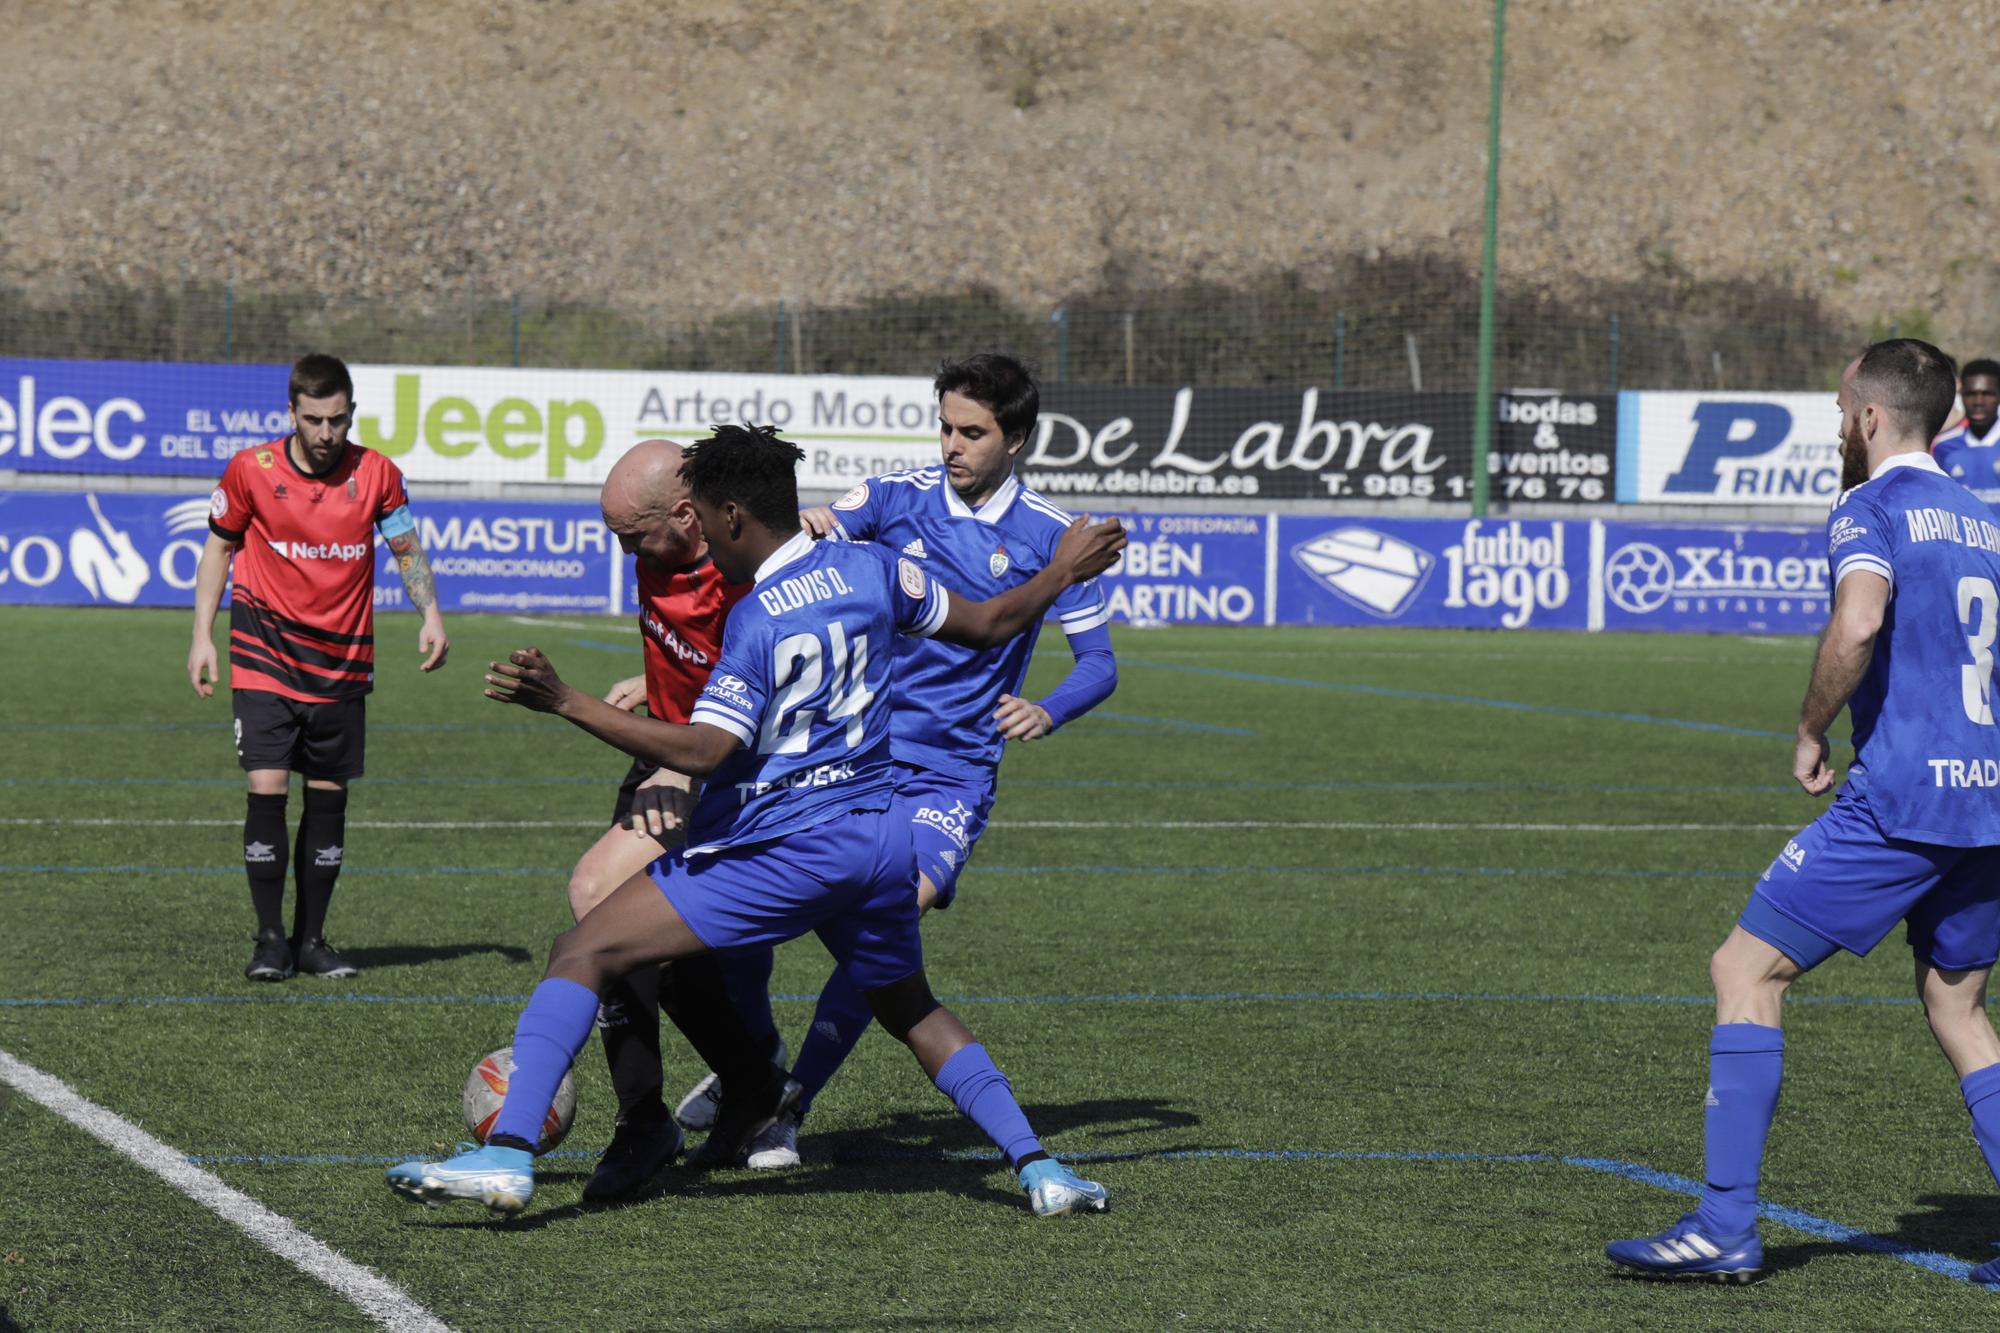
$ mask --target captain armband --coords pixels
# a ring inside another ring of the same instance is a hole
[[[407,503],[398,507],[379,521],[378,528],[384,538],[393,538],[402,536],[415,531],[415,522]]]

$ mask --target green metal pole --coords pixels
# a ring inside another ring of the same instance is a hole
[[[1482,517],[1487,513],[1489,485],[1488,458],[1492,434],[1495,268],[1500,149],[1500,123],[1503,71],[1504,24],[1506,0],[1494,0],[1487,166],[1476,391],[1473,424],[1472,493],[1473,515]]]

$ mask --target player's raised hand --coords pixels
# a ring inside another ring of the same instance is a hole
[[[556,712],[562,705],[571,688],[559,678],[552,665],[538,648],[528,647],[511,653],[507,662],[489,662],[484,695],[499,702],[518,704],[535,711]]]
[[[800,511],[800,528],[816,539],[824,538],[832,532],[837,523],[833,510],[827,506],[814,506]]]
[[[187,668],[191,683],[198,698],[212,697],[219,676],[217,652],[211,639],[204,637],[193,640],[188,657]]]
[[[1830,751],[1824,735],[1801,735],[1797,741],[1792,774],[1807,793],[1816,796],[1826,794],[1835,784],[1835,778],[1827,762]]]
[[[624,711],[634,711],[645,702],[645,677],[641,675],[623,679],[617,682],[605,696],[605,703]]]
[[[1004,693],[999,696],[998,706],[993,715],[996,727],[1005,740],[1026,742],[1048,735],[1054,729],[1052,717],[1037,703]]]
[[[1067,569],[1070,583],[1079,583],[1104,572],[1117,561],[1127,542],[1126,534],[1121,522],[1115,517],[1096,522],[1089,514],[1074,520],[1060,537],[1051,560],[1052,565]]]
[[[419,635],[419,651],[428,654],[419,669],[427,673],[442,667],[445,663],[449,648],[449,641],[441,621],[434,609],[425,613]]]

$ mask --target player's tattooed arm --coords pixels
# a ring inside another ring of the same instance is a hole
[[[1842,578],[1836,588],[1834,608],[1820,637],[1798,725],[1793,776],[1809,794],[1821,795],[1832,788],[1836,780],[1827,762],[1831,751],[1824,736],[1866,674],[1872,660],[1875,640],[1885,617],[1891,590],[1889,582],[1873,572],[1855,571]]]
[[[420,611],[427,612],[436,605],[435,583],[427,557],[413,531],[384,539],[396,558],[398,570],[413,606]]]
[[[428,559],[419,542],[415,531],[411,530],[383,538],[396,558],[398,570],[412,605],[423,614],[423,622],[419,635],[419,651],[427,654],[420,668],[427,673],[444,665],[449,648],[449,640],[444,630],[438,606],[434,579]]]

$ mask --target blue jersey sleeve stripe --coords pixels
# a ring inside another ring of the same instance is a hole
[[[906,631],[912,637],[930,638],[942,627],[949,612],[950,596],[944,587],[933,580],[931,586],[934,600],[930,610]]]
[[[733,705],[721,701],[712,695],[703,695],[693,703],[696,709],[713,709],[718,713],[725,713],[740,723],[749,723],[756,728],[756,718]]]
[[[1101,627],[1109,623],[1111,616],[1110,607],[1101,605],[1080,617],[1065,616],[1059,622],[1066,635],[1075,636]]]
[[[1058,604],[1058,618],[1065,623],[1075,619],[1091,616],[1104,609],[1108,603],[1093,580],[1076,588],[1075,592],[1082,601],[1064,608]]]
[[[1035,492],[1023,489],[1019,497],[1020,501],[1029,508],[1049,518],[1065,527],[1074,521],[1073,517],[1042,498]]]
[[[751,713],[722,701],[711,695],[705,694],[697,699],[696,707],[712,710],[735,719],[743,724],[755,727],[757,720]]]
[[[753,744],[756,734],[754,728],[748,726],[736,717],[717,707],[699,702],[690,713],[690,720],[714,726],[727,732],[746,745]]]
[[[1856,572],[1868,572],[1877,574],[1889,582],[1893,589],[1895,581],[1893,570],[1889,564],[1878,557],[1865,553],[1856,553],[1841,560],[1835,570],[1834,582],[1836,586],[1848,574]]]

